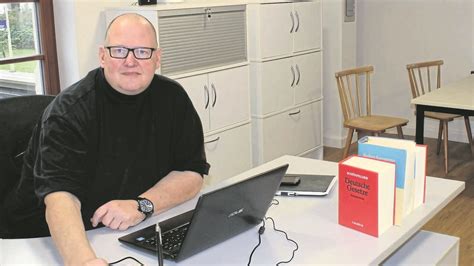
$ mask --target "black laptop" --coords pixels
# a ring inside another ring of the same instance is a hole
[[[271,170],[201,195],[194,210],[179,215],[159,223],[162,231],[163,251],[165,259],[180,261],[252,228],[261,222],[265,215],[288,167],[287,164]],[[155,253],[157,252],[155,224],[119,238],[119,241]]]

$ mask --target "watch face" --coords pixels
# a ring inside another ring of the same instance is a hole
[[[153,203],[147,199],[142,199],[140,200],[139,201],[139,207],[142,212],[147,213],[151,213],[153,210]]]

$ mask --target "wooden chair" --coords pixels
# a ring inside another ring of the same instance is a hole
[[[371,91],[370,76],[374,69],[372,65],[357,68],[345,70],[335,73],[340,99],[342,109],[344,117],[344,127],[348,128],[348,133],[343,154],[343,158],[347,157],[352,140],[353,133],[356,131],[359,137],[361,132],[376,136],[388,129],[396,127],[399,138],[403,138],[402,126],[404,126],[408,123],[407,119],[386,116],[372,115],[371,108]],[[365,77],[365,86],[360,84],[361,76]]]
[[[443,60],[438,60],[436,61],[432,61],[409,64],[406,66],[408,73],[411,90],[413,99],[417,97],[440,87],[441,83],[441,65],[443,65]],[[448,173],[448,122],[452,121],[456,118],[462,117],[462,115],[453,114],[436,112],[425,112],[425,116],[434,119],[439,120],[439,128],[437,146],[437,154],[439,154],[441,145],[441,140],[443,137],[444,149],[444,153],[445,173]],[[470,124],[468,115],[464,117],[470,148],[472,154],[472,136]]]

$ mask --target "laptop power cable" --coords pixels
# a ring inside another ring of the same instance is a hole
[[[140,261],[133,257],[129,256],[128,256],[114,262],[108,264],[108,265],[112,265],[117,264],[121,262],[129,259],[133,260],[139,264],[141,266],[145,265],[144,264],[140,262]]]
[[[279,232],[285,235],[285,238],[290,242],[294,243],[295,247],[292,252],[292,254],[291,258],[285,261],[281,261],[277,262],[276,266],[278,266],[281,264],[288,263],[292,261],[295,255],[295,253],[299,248],[298,243],[294,240],[289,238],[287,233],[284,231],[277,228],[276,227],[274,219],[271,217],[266,217],[266,215],[262,221],[262,226],[259,227],[258,232],[258,243],[253,249],[250,254],[247,266],[250,266],[253,254],[260,245],[261,243],[261,236],[265,231],[265,220],[271,220],[274,231]],[[271,204],[272,205],[279,205],[279,201],[275,199],[274,199]]]

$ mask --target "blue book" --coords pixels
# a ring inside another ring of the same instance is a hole
[[[395,224],[400,225],[405,217],[413,210],[414,202],[414,189],[415,167],[415,155],[416,143],[413,141],[401,139],[395,139],[369,136],[360,139],[358,142],[358,154],[362,156],[374,158],[394,162],[396,166],[395,172],[396,182]]]

